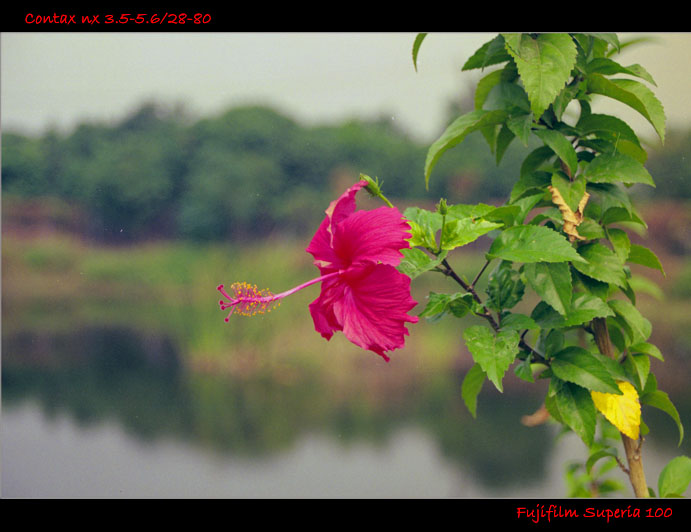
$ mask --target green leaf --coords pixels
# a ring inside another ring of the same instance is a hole
[[[663,355],[662,354],[658,347],[654,345],[647,342],[640,342],[630,346],[630,352],[635,353],[643,353],[658,359],[664,361]]]
[[[412,279],[427,271],[439,266],[446,256],[446,251],[434,259],[418,248],[406,248],[401,250],[403,257],[398,267],[398,270]]]
[[[517,364],[514,370],[515,375],[521,379],[528,382],[535,382],[533,374],[533,365],[531,364],[530,357],[529,357]]]
[[[609,58],[596,58],[588,63],[588,73],[598,73],[608,76],[616,74],[626,74],[643,79],[653,85],[657,85],[652,77],[641,65],[635,64],[625,67]]]
[[[545,33],[533,38],[529,35],[523,34],[505,34],[506,49],[513,58],[526,91],[530,99],[534,118],[538,120],[564,87],[569,79],[571,71],[575,64],[577,53],[576,45],[568,34],[562,33]]]
[[[679,456],[672,459],[663,469],[660,474],[658,481],[658,490],[659,496],[663,498],[670,497],[681,497],[688,488],[691,478],[691,458],[684,456]]]
[[[567,261],[586,262],[576,251],[564,236],[546,226],[522,225],[511,227],[505,230],[494,240],[487,254],[487,258],[499,258],[510,261],[527,263],[540,262],[563,262]]]
[[[450,311],[455,316],[460,318],[467,314],[471,310],[473,299],[471,294],[467,294],[457,293],[452,295],[446,294],[441,294],[430,292],[428,298],[428,302],[425,308],[419,315],[421,317],[433,317],[443,315]]]
[[[663,106],[649,88],[637,81],[624,79],[610,80],[599,74],[590,74],[587,78],[589,92],[603,95],[621,102],[639,112],[654,128],[660,138],[664,143],[665,125],[666,119]]]
[[[494,70],[479,80],[475,88],[474,103],[474,110],[482,110],[489,94],[496,85],[501,82],[503,75],[503,70]]]
[[[637,389],[641,391],[645,388],[646,381],[650,372],[650,359],[648,355],[644,354],[632,354],[627,356],[623,363],[629,373],[634,379]]]
[[[501,331],[495,334],[492,330],[484,326],[471,326],[463,331],[463,337],[474,360],[478,364],[500,392],[503,392],[502,381],[504,374],[513,361],[518,352],[519,334],[515,331]]]
[[[586,180],[580,177],[570,181],[563,173],[559,172],[552,174],[551,185],[558,190],[564,200],[573,213],[577,212],[578,206],[586,191]],[[564,218],[561,213],[556,219],[563,220]]]
[[[441,242],[441,248],[444,250],[451,250],[474,241],[481,236],[495,229],[502,227],[503,224],[490,222],[482,219],[476,220],[472,218],[463,218],[461,219],[455,219],[447,220],[444,226]]]
[[[482,369],[478,364],[474,364],[466,374],[463,380],[461,388],[461,395],[468,409],[473,417],[476,418],[477,399],[486,378],[486,376]]]
[[[630,252],[631,243],[627,233],[621,229],[613,228],[607,228],[607,234],[615,253],[622,263],[626,262],[627,259]]]
[[[680,417],[676,408],[670,399],[667,393],[660,390],[655,390],[644,393],[640,398],[641,403],[654,407],[666,413],[676,422],[679,433],[679,440],[678,445],[681,445],[684,434],[684,429]],[[649,383],[653,381],[652,374],[648,381]]]
[[[639,161],[628,155],[621,153],[616,153],[612,154],[602,154],[596,157],[589,163],[584,172],[585,178],[592,183],[608,183],[621,182],[627,184],[640,183],[649,185],[655,187],[655,184],[650,174]]]
[[[576,152],[572,144],[563,134],[551,129],[539,129],[534,131],[537,137],[541,139],[564,163],[569,169],[571,175],[573,176],[577,173],[578,160]]]
[[[663,275],[666,275],[659,259],[651,250],[643,246],[636,244],[632,244],[628,255],[627,262],[629,262],[641,265],[661,271]]]
[[[573,430],[584,442],[589,447],[592,445],[594,437],[596,424],[596,411],[595,406],[588,390],[578,385],[553,378],[551,382],[550,388],[553,393],[553,401],[552,405],[556,408],[559,418],[565,424]]]
[[[451,123],[441,136],[432,144],[428,150],[425,163],[425,182],[427,188],[429,181],[431,172],[439,159],[444,152],[460,143],[468,134],[486,127],[502,123],[507,118],[507,112],[500,110],[492,111],[476,110],[458,117],[455,121]]]
[[[476,218],[483,217],[498,208],[494,206],[481,203],[477,204],[459,204],[449,205],[447,209],[447,219],[455,218],[459,219],[464,218]]]
[[[512,263],[507,261],[502,261],[489,276],[489,279],[486,291],[488,298],[486,303],[489,308],[500,312],[505,309],[509,309],[516,305],[522,299],[524,292],[524,284],[520,279],[518,272],[512,269]]]
[[[533,319],[526,315],[518,313],[508,313],[501,317],[500,330],[511,330],[515,331],[532,330],[536,330],[540,328]]]
[[[524,89],[516,83],[504,81],[501,80],[489,89],[483,102],[482,108],[486,110],[505,110],[513,114],[517,112],[524,114],[530,112],[530,102]],[[476,109],[478,103],[477,90],[475,101]]]
[[[436,241],[436,233],[441,230],[442,222],[442,216],[437,212],[427,210],[416,207],[408,207],[403,214],[408,221],[411,227],[411,237],[409,241],[411,247],[420,246],[436,252],[439,249]]]
[[[417,71],[417,58],[419,51],[420,46],[427,35],[427,33],[418,33],[414,41],[412,52],[413,62],[415,70]]]
[[[531,112],[530,113],[522,114],[513,115],[507,120],[506,124],[510,131],[522,142],[525,147],[527,147],[530,139],[531,129],[533,121]]]
[[[551,362],[552,371],[560,380],[571,382],[590,390],[620,395],[621,393],[614,378],[610,374],[605,364],[595,355],[580,347],[570,346],[556,353]]]
[[[504,42],[503,36],[499,35],[482,45],[466,62],[462,68],[463,71],[482,68],[510,60],[510,55],[505,51]]]
[[[579,130],[582,136],[586,136],[595,133],[599,134],[606,133],[614,139],[626,140],[640,147],[639,139],[631,127],[624,121],[616,117],[604,114],[589,114],[579,119],[575,127]]]
[[[615,253],[599,242],[593,242],[579,247],[578,252],[585,261],[581,262],[574,262],[573,265],[576,270],[585,275],[602,282],[614,284],[619,287],[624,287],[626,282],[626,277],[623,267],[623,263]]]
[[[618,458],[618,452],[616,448],[612,447],[605,447],[607,448],[597,450],[591,454],[588,458],[586,462],[586,471],[590,474],[593,466],[596,462],[602,458],[609,457]]]
[[[644,342],[648,339],[652,331],[652,327],[651,322],[642,315],[629,301],[623,300],[612,300],[607,302],[617,316],[624,320],[628,328],[631,338],[631,343],[636,344]]]
[[[544,301],[553,307],[556,311],[565,316],[570,308],[571,304],[572,290],[572,280],[569,265],[566,263],[555,263],[539,262],[535,263],[526,264],[523,271],[529,284]]]
[[[603,183],[596,184],[592,183],[587,183],[586,190],[593,196],[588,204],[592,207],[596,202],[600,207],[600,214],[603,214],[611,208],[615,207],[623,209],[630,214],[634,211],[630,198],[627,193],[619,186],[615,184]]]
[[[588,293],[581,293],[573,296],[571,306],[566,316],[561,315],[545,302],[541,302],[536,306],[531,315],[538,325],[544,329],[568,327],[576,326],[590,321],[595,318],[612,316],[615,314],[608,305],[600,298]]]

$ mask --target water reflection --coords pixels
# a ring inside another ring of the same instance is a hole
[[[120,496],[285,497],[470,496],[563,495],[562,464],[553,462],[557,453],[552,426],[525,428],[518,420],[539,406],[539,396],[508,399],[486,390],[481,393],[477,420],[471,419],[459,395],[461,373],[436,375],[397,399],[374,401],[358,395],[346,397],[334,393],[316,373],[302,372],[299,379],[277,379],[273,373],[259,373],[248,378],[188,371],[173,343],[163,336],[124,328],[93,327],[65,333],[19,332],[3,336],[3,464],[4,496]],[[584,452],[579,441],[572,448]]]
[[[517,405],[502,410],[490,420],[471,422],[458,394],[459,374],[438,379],[426,389],[413,391],[403,406],[396,401],[375,405],[356,397],[345,400],[334,397],[318,377],[303,377],[297,382],[279,382],[261,375],[249,379],[194,373],[185,370],[173,344],[159,335],[120,328],[88,328],[64,333],[17,333],[4,336],[2,386],[4,412],[14,412],[29,404],[37,404],[47,420],[69,419],[78,430],[115,425],[141,442],[173,441],[264,463],[292,448],[309,435],[320,434],[332,439],[332,444],[346,450],[365,444],[374,452],[389,453],[404,427],[412,427],[431,438],[426,445],[436,447],[442,460],[453,469],[470,468],[480,481],[489,485],[533,481],[540,478],[544,471],[544,461],[536,457],[545,453],[524,453],[536,459],[516,461],[506,446],[503,436],[507,430],[517,429],[519,433],[512,446],[548,449],[551,440],[545,430],[511,427],[529,407]],[[5,431],[13,433],[12,418],[5,416]]]

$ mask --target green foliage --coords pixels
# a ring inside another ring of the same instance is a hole
[[[412,208],[405,211],[412,228],[411,246],[425,257],[425,271],[438,271],[456,281],[465,291],[464,309],[487,324],[469,326],[462,335],[474,364],[463,381],[462,396],[473,417],[477,412],[477,396],[486,377],[502,392],[502,379],[512,364],[521,379],[533,383],[535,370],[550,383],[544,404],[552,419],[577,434],[591,450],[583,475],[577,476],[577,466],[567,472],[573,495],[582,496],[618,489],[617,485],[593,476],[595,463],[605,459],[605,468],[617,463],[618,456],[606,433],[602,441],[596,439],[597,423],[635,438],[649,430],[641,418],[640,403],[665,411],[677,424],[681,441],[683,429],[678,412],[665,392],[658,390],[649,357],[664,359],[659,349],[649,342],[653,326],[636,307],[635,287],[641,287],[626,264],[639,264],[665,273],[659,259],[645,246],[632,243],[627,231],[633,225],[645,226],[628,193],[631,186],[657,186],[646,167],[647,155],[634,131],[620,117],[591,113],[591,101],[605,97],[633,108],[651,123],[662,142],[665,137],[665,115],[661,104],[648,86],[656,83],[641,65],[621,65],[611,58],[623,47],[615,34],[554,34],[501,34],[486,43],[466,61],[463,70],[483,69],[483,75],[476,88],[473,109],[458,116],[428,149],[424,173],[426,187],[438,162],[478,130],[499,163],[514,138],[528,148],[506,203],[498,207],[479,205],[452,206],[435,212]],[[447,260],[455,249],[478,238],[468,227],[489,227],[481,222],[492,222],[485,265],[472,283],[457,276]],[[663,471],[658,488],[661,496],[680,494],[689,483],[688,459],[680,458]],[[447,313],[451,301],[458,301],[463,293],[445,294],[434,293],[422,315],[431,316]],[[474,286],[491,261],[501,259],[489,277],[484,302]],[[510,310],[527,302],[529,294],[534,305],[529,315]],[[649,490],[630,474],[636,495],[645,496]],[[419,52],[421,40],[415,43],[414,56]]]
[[[673,459],[665,466],[660,474],[658,482],[658,493],[660,497],[681,497],[684,492],[688,487],[691,480],[691,458],[684,456],[680,456]]]

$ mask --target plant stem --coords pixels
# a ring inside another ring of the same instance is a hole
[[[647,498],[649,495],[643,468],[641,451],[642,441],[639,443],[622,433],[621,435],[624,448],[628,463],[628,473],[630,482],[637,498]],[[595,340],[599,350],[602,354],[610,358],[615,359],[616,357],[610,341],[605,318],[595,318],[592,323],[592,328]]]
[[[478,275],[472,285],[468,285],[465,281],[456,274],[456,273],[445,258],[441,263],[446,269],[440,271],[453,279],[465,290],[472,295],[475,301],[482,306],[483,314],[477,314],[486,319],[495,332],[500,331],[500,326],[486,307],[475,290],[474,285],[489,263],[489,261],[487,261]],[[519,343],[520,348],[532,354],[534,360],[538,362],[547,363],[544,357],[525,342],[524,338],[525,332],[521,337]]]

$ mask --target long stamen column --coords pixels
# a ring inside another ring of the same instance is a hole
[[[236,282],[231,285],[234,295],[233,297],[225,291],[223,283],[216,288],[226,300],[220,300],[219,303],[221,310],[231,309],[225,319],[226,323],[230,320],[230,316],[235,312],[247,316],[251,316],[268,312],[280,304],[280,300],[297,292],[302,289],[337,275],[340,272],[332,272],[309,281],[287,291],[277,294],[273,294],[267,289],[259,290],[256,286],[243,282]]]

